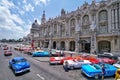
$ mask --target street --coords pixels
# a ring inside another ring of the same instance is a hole
[[[40,58],[36,58],[35,56],[35,58],[29,55],[22,53],[18,52],[20,51],[11,50],[13,51],[13,55],[11,56],[5,56],[3,55],[4,51],[4,49],[3,51],[1,47],[0,52],[0,73],[1,71],[0,76],[0,80],[94,80],[93,78],[89,78],[85,76],[82,74],[81,73],[79,69],[75,70],[69,70],[69,72],[65,72],[62,65],[54,65],[50,66],[48,60],[44,60],[46,59],[50,59],[45,57],[42,58],[38,57]],[[31,69],[30,72],[25,72],[27,73],[20,74],[17,76],[15,76],[13,72],[9,67],[8,63],[11,58],[15,57],[16,56],[23,56],[29,61],[31,65]],[[114,80],[114,78],[112,77],[107,78],[109,77],[105,78],[105,80]]]

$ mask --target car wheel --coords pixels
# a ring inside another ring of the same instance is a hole
[[[97,80],[98,80],[99,76],[98,74],[93,77]]]
[[[70,69],[73,70],[74,68],[74,66],[70,66]]]
[[[12,68],[9,64],[9,68],[12,69]]]
[[[81,74],[83,74],[83,70],[81,70]]]

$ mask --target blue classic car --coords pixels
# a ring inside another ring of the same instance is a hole
[[[16,57],[14,58],[9,61],[9,67],[14,71],[15,75],[19,73],[25,72],[26,71],[30,71],[30,63],[23,57]]]
[[[102,76],[102,64],[86,64],[88,65],[83,65],[81,68],[81,73],[82,73],[89,77],[93,77],[97,79]],[[117,68],[112,65],[108,64],[104,64],[105,73],[104,76],[114,76],[117,69]]]
[[[50,56],[50,53],[46,51],[36,51],[32,53],[32,56],[35,57],[46,57]]]

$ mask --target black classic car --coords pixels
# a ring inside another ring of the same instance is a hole
[[[108,53],[106,52],[102,54],[98,54],[99,59],[100,57],[104,58],[103,57],[112,59],[117,60],[118,60],[118,56],[117,56],[112,53]]]

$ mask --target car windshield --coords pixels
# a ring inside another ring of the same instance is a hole
[[[101,68],[99,65],[95,64],[93,64],[94,68],[98,69],[102,69]]]
[[[28,61],[25,59],[18,59],[20,60],[15,60],[15,63],[24,62]]]

